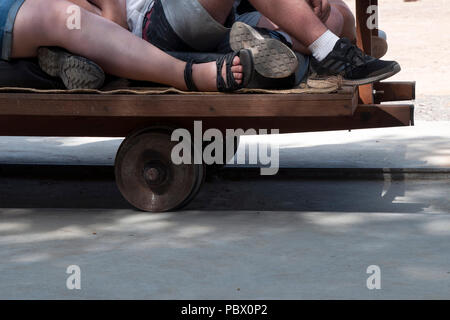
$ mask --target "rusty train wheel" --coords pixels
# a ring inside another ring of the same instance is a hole
[[[200,175],[201,165],[187,164],[175,165],[171,159],[171,152],[176,143],[171,141],[169,133],[152,131],[132,136],[124,141],[117,154],[115,167],[116,183],[121,193],[127,201],[140,210],[152,212],[161,212],[170,211],[186,204],[190,197],[198,186],[198,180],[203,178]]]

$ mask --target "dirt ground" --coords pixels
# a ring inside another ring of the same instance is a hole
[[[402,72],[395,76],[392,80],[413,80],[417,82],[416,119],[430,121],[450,120],[450,58],[449,54],[450,50],[450,0],[419,0],[415,2],[405,2],[401,0],[381,0],[379,8],[379,28],[385,31],[388,37],[389,51],[385,59],[396,60],[402,65]],[[344,0],[354,10],[356,0]]]

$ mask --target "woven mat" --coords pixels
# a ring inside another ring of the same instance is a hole
[[[59,94],[104,94],[102,95],[121,94],[148,95],[177,94],[190,95],[219,95],[224,93],[212,92],[192,92],[182,91],[174,88],[160,87],[152,87],[138,88],[122,87],[111,89],[104,89],[100,90],[88,89],[64,90],[53,89],[51,90],[45,90],[29,88],[9,87],[0,87],[0,93],[36,93]],[[303,83],[298,87],[286,90],[249,89],[245,88],[235,92],[238,94],[315,94],[321,93],[325,94],[329,93],[333,93],[339,90],[342,86],[342,79],[337,77],[327,78],[328,79],[314,80],[310,79],[305,83]]]

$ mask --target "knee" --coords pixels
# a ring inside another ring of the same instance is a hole
[[[351,40],[351,41],[355,41],[356,39],[356,20],[354,16],[350,10],[345,14],[343,14],[344,20],[343,36]]]
[[[82,9],[76,6],[71,2],[64,0],[38,0],[41,4],[42,12],[40,16],[41,17],[42,25],[41,23],[42,31],[46,34],[53,40],[59,39],[67,30],[70,26],[72,22],[76,24],[77,21],[81,21],[81,16]]]
[[[352,12],[348,7],[348,6],[344,4],[340,8],[340,10],[342,14],[344,19],[344,23],[349,25],[356,26],[356,20]]]
[[[331,3],[339,10],[340,14],[341,13],[343,20],[343,25],[342,34],[341,36],[348,38],[352,41],[356,39],[356,21],[355,17],[349,7],[341,0],[336,0]]]
[[[355,17],[349,7],[342,1],[340,1],[339,8],[341,12],[344,19],[344,36],[352,40],[356,39],[356,21]]]

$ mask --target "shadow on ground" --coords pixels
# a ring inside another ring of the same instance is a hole
[[[399,173],[391,175],[373,172],[369,181],[343,176],[338,179],[327,175],[326,170],[318,178],[285,170],[282,176],[268,177],[237,175],[232,170],[247,170],[227,168],[219,175],[210,177],[198,196],[186,209],[191,210],[222,211],[244,210],[263,211],[400,212],[418,213],[428,210],[443,210],[448,203],[448,195],[442,194],[442,187],[449,183],[448,179],[442,179],[433,183],[416,181],[406,181],[404,174]],[[123,199],[115,185],[113,168],[106,166],[53,166],[1,165],[0,170],[0,208],[131,209],[130,205]],[[426,167],[429,160],[439,156],[446,161],[446,155],[450,153],[449,142],[434,136],[425,137],[418,143],[417,139],[402,139],[391,136],[384,136],[381,144],[378,140],[358,141],[337,146],[333,144],[304,147],[299,147],[291,137],[283,145],[280,151],[281,160],[291,166],[299,163],[307,173],[316,163],[321,164],[334,161],[335,168],[331,170],[334,174],[345,168],[365,168],[363,159],[380,159],[378,168],[389,167],[396,163],[402,163],[409,167]],[[82,154],[82,150],[102,150],[111,155],[117,147],[117,140],[87,143],[82,146],[68,143],[60,145],[63,154]],[[331,160],[334,156],[332,152],[340,148],[347,151],[344,158],[341,153],[337,160]],[[408,196],[414,194],[414,199]]]
[[[316,178],[310,177],[304,172],[293,169],[282,169],[281,175],[276,177],[262,177],[248,173],[247,169],[227,168],[217,174],[209,176],[200,193],[185,210],[221,211],[282,211],[375,212],[420,213],[429,210],[445,210],[449,201],[445,190],[449,183],[446,178],[434,181],[405,178],[409,175],[400,173],[390,174],[371,172],[368,180],[363,177],[344,178],[342,176],[322,175]],[[108,209],[133,209],[123,198],[115,185],[113,167],[36,166],[1,166],[2,179],[0,183],[0,208]]]

